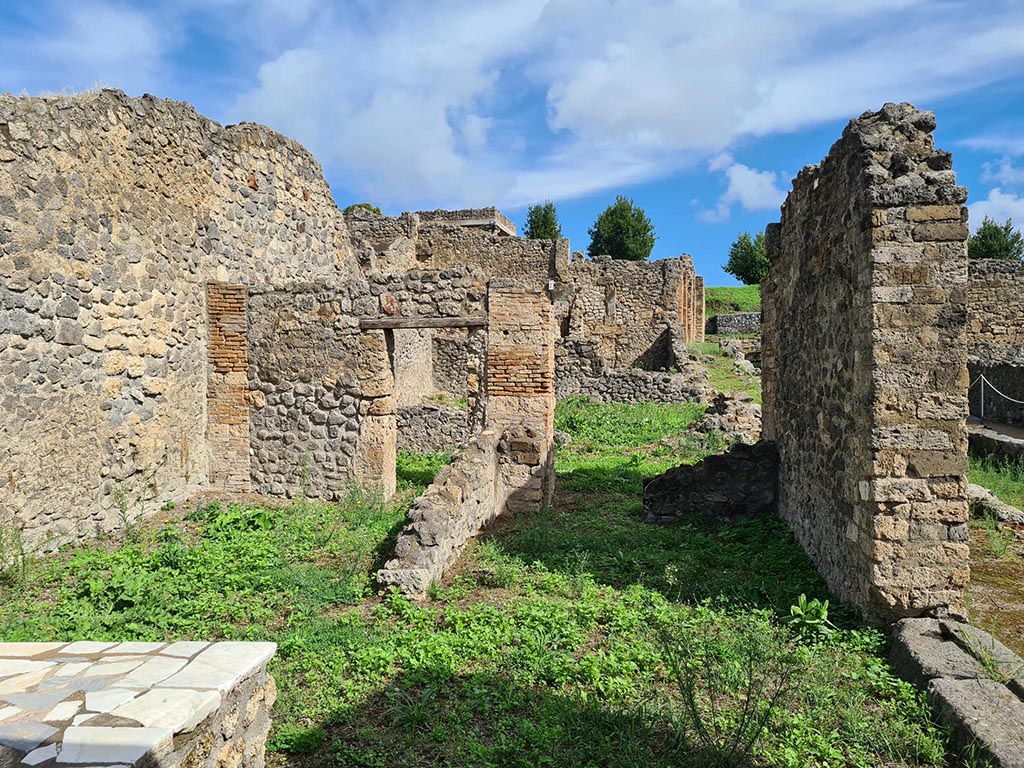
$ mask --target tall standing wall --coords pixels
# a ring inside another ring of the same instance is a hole
[[[75,538],[117,528],[124,517],[182,498],[208,485],[220,449],[211,447],[207,431],[207,382],[210,365],[206,284],[261,285],[359,274],[359,266],[350,253],[345,225],[315,160],[297,143],[258,125],[221,126],[196,113],[189,105],[150,97],[131,99],[116,91],[100,91],[69,97],[33,98],[0,95],[0,515],[35,541]]]
[[[769,226],[767,248],[772,265],[763,288],[764,435],[776,443],[780,457],[779,510],[838,597],[861,607],[868,621],[886,622],[903,616],[961,614],[968,576],[966,452],[967,320],[966,189],[956,185],[950,154],[933,149],[934,116],[906,104],[886,106],[851,122],[822,164],[805,168],[797,177],[782,210],[781,224]]]

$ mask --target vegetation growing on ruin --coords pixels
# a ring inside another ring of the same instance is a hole
[[[726,353],[716,341],[691,343],[690,349],[701,354],[703,363],[708,371],[709,385],[714,392],[745,392],[751,395],[758,404],[762,402],[761,380],[759,374],[749,374],[738,368],[735,359]]]
[[[710,318],[722,314],[741,312],[758,312],[761,308],[760,285],[746,285],[744,286],[731,286],[711,287],[705,288],[706,316]]]
[[[969,461],[970,466],[969,473],[970,481],[989,489],[1003,502],[1024,510],[1024,461],[1008,461],[990,457],[971,457]]]
[[[931,723],[922,696],[892,675],[884,659],[886,637],[857,625],[850,610],[830,605],[828,619],[839,628],[826,636],[812,637],[782,622],[801,594],[819,602],[830,598],[824,584],[783,523],[772,516],[723,524],[700,519],[669,528],[640,523],[643,482],[677,462],[698,460],[707,448],[677,438],[701,413],[699,406],[601,405],[574,399],[559,405],[556,425],[573,437],[557,454],[558,485],[552,510],[504,518],[476,543],[424,604],[393,594],[374,597],[369,573],[381,563],[404,512],[357,489],[337,505],[298,501],[279,507],[213,504],[163,513],[126,541],[79,549],[33,565],[27,587],[5,589],[0,615],[3,640],[224,638],[277,641],[280,651],[270,666],[280,692],[268,757],[270,766],[389,765],[507,766],[944,766],[945,735]],[[447,458],[401,456],[399,468],[405,504]],[[767,715],[748,749],[732,750],[745,712]]]

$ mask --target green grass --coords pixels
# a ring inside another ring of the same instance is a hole
[[[762,402],[761,382],[759,374],[751,375],[739,372],[735,367],[733,358],[725,354],[718,342],[707,341],[703,342],[694,342],[689,345],[690,349],[709,357],[705,362],[709,377],[709,385],[715,392],[731,392],[736,391],[749,393],[758,404]]]
[[[991,457],[969,457],[969,474],[970,482],[980,485],[990,490],[1002,501],[1020,509],[1024,509],[1024,461],[1006,461]]]
[[[709,287],[705,289],[706,316],[709,318],[722,314],[760,311],[761,306],[760,285],[750,285],[748,286],[718,287]]]
[[[556,498],[552,510],[503,518],[465,552],[454,570],[423,604],[393,593],[376,598],[368,575],[387,555],[388,542],[402,519],[402,505],[387,505],[356,489],[337,506],[300,502],[276,508],[212,505],[136,530],[126,544],[87,547],[33,564],[27,588],[6,587],[0,605],[0,638],[7,640],[228,638],[277,641],[280,650],[270,666],[279,687],[268,761],[271,767],[368,766],[787,766],[943,766],[947,747],[944,734],[930,722],[923,696],[895,678],[884,659],[886,635],[857,625],[851,610],[833,607],[830,617],[840,628],[826,639],[810,640],[780,621],[801,594],[824,600],[830,595],[785,525],[770,516],[721,525],[700,519],[670,528],[640,523],[643,482],[671,465],[698,460],[709,447],[678,440],[680,431],[701,415],[695,406],[599,405],[573,400],[558,405],[555,423],[575,439],[556,453]],[[398,465],[406,502],[448,458],[403,455]],[[769,725],[749,756],[730,761],[730,738],[751,713],[766,713]]]

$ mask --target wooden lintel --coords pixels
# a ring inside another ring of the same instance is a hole
[[[372,318],[361,318],[360,323],[361,330],[396,329],[449,328],[475,328],[487,326],[487,316],[471,316],[469,317],[427,317],[405,318],[394,317]]]

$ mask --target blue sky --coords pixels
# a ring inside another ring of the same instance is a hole
[[[1024,0],[865,0],[830,4],[817,0],[393,0],[153,0],[143,3],[78,0],[5,0],[0,5],[0,90],[33,93],[85,90],[98,84],[192,102],[200,112],[223,123],[260,121],[306,144],[321,162],[338,204],[370,200],[392,215],[404,210],[496,204],[521,227],[528,203],[552,198],[574,249],[586,250],[588,225],[619,193],[629,196],[649,214],[658,235],[654,258],[690,253],[710,286],[735,282],[720,270],[735,234],[775,220],[791,178],[802,166],[819,161],[850,118],[889,101],[910,101],[937,114],[936,144],[952,152],[960,180],[969,187],[972,227],[985,215],[1024,223]]]

